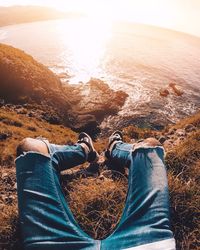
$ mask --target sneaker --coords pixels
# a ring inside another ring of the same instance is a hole
[[[106,152],[105,150],[105,155],[108,160],[111,156],[112,150],[113,150],[115,145],[119,142],[123,142],[123,137],[122,132],[118,131],[114,131],[116,132],[113,132],[111,136],[109,138],[109,142]]]
[[[91,163],[92,162],[96,162],[97,160],[98,162],[99,156],[93,145],[93,143],[91,137],[87,134],[83,132],[81,132],[78,137],[78,139],[77,143],[81,144],[81,145],[83,148],[85,152],[87,157],[87,161]]]

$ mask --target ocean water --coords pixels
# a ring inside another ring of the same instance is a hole
[[[137,123],[137,122],[146,124],[151,123],[166,124],[171,122],[175,122],[179,119],[196,112],[200,107],[200,38],[181,33],[154,27],[143,25],[127,23],[121,23],[109,24],[103,21],[95,21],[84,18],[82,19],[55,20],[7,26],[0,28],[0,42],[19,48],[30,54],[37,60],[47,66],[57,74],[62,75],[62,81],[74,84],[81,82],[86,82],[92,77],[100,79],[106,82],[109,86],[115,90],[123,90],[129,94],[127,101],[117,116],[109,116],[102,123],[102,128],[111,127],[114,125]],[[184,92],[182,96],[176,96],[169,87],[170,95],[166,97],[160,97],[160,90],[167,87],[171,83],[176,83]]]

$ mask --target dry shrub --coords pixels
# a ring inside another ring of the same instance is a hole
[[[167,154],[166,159],[166,163],[169,170],[169,182],[171,202],[171,206],[172,222],[173,230],[175,234],[175,238],[177,243],[177,249],[186,250],[197,250],[200,243],[199,239],[199,234],[200,230],[198,218],[199,218],[200,210],[199,203],[200,205],[200,188],[199,190],[200,182],[200,131],[197,131],[190,136],[186,141],[174,148]]]
[[[192,177],[192,176],[196,176],[197,178],[197,173],[198,169],[194,167],[200,159],[200,130],[198,130],[190,135],[185,141],[173,148],[167,153],[166,157],[166,161],[167,167],[171,170],[173,170],[174,174],[177,175],[179,174],[179,177],[185,180]]]
[[[176,129],[185,127],[187,124],[191,124],[196,127],[199,128],[200,128],[200,111],[196,112],[198,113],[192,115],[192,116],[187,117],[184,119],[183,119],[180,121],[174,126],[172,127],[176,128]]]
[[[0,227],[0,249],[4,250],[5,249],[17,249],[17,245],[19,238],[18,232],[19,234],[18,225],[17,201],[16,186],[15,187],[16,180],[15,173],[14,169],[12,169],[0,168],[0,191],[1,195],[0,200],[0,216],[1,220]]]
[[[156,137],[156,136],[158,133],[158,131],[149,129],[147,128],[139,128],[135,126],[130,126],[126,128],[123,131],[124,135],[126,140],[129,141],[131,139],[137,139],[135,140],[141,139],[145,139],[151,137]]]
[[[172,225],[177,245],[177,250],[197,250],[199,242],[199,225],[198,221],[199,213],[200,196],[198,188],[199,183],[192,180],[188,181],[183,180],[177,176],[170,172],[169,175],[170,199],[171,197],[171,213]]]
[[[199,189],[200,171],[200,131],[198,130],[190,135],[184,142],[173,148],[167,153],[166,160],[168,171],[171,204],[172,226],[177,244],[177,250],[197,250],[200,243],[199,231],[200,231],[198,220],[200,199]],[[69,129],[59,126],[54,125],[31,118],[17,114],[8,110],[0,110],[0,116],[6,119],[15,121],[18,120],[22,122],[24,126],[20,127],[6,124],[0,121],[1,130],[9,134],[7,139],[0,141],[0,165],[4,164],[4,167],[0,167],[0,217],[1,221],[0,230],[0,249],[16,249],[16,243],[19,239],[17,232],[17,202],[16,191],[14,188],[15,180],[14,161],[15,149],[20,140],[26,137],[32,137],[43,136],[47,138],[51,141],[59,144],[75,142],[77,135]],[[70,181],[64,178],[64,190],[71,209],[80,226],[90,235],[95,238],[101,239],[106,237],[112,232],[120,218],[124,205],[127,189],[127,182],[126,178],[116,179],[98,177],[96,178],[81,178]],[[155,131],[143,130],[133,127],[125,131],[125,137],[128,142],[132,137],[143,138],[155,135]],[[198,127],[200,123],[200,114],[180,122],[176,127],[181,128],[190,123]],[[94,144],[99,151],[106,147],[107,139],[101,139]],[[5,172],[7,176],[2,177]],[[32,127],[37,129],[30,129]]]
[[[5,250],[11,249],[16,250],[18,246],[19,237],[18,233],[17,220],[17,203],[16,182],[14,162],[16,148],[20,141],[27,137],[37,138],[35,137],[41,136],[45,137],[52,142],[59,144],[64,144],[68,143],[72,141],[75,142],[77,135],[71,129],[56,125],[52,125],[46,122],[37,120],[37,119],[30,117],[25,116],[27,115],[18,114],[12,110],[8,108],[0,108],[0,130],[1,134],[5,134],[5,140],[4,138],[0,140],[0,222],[0,249]],[[21,121],[22,126],[18,126]]]
[[[40,121],[32,117],[27,117],[26,115],[18,114],[12,110],[8,108],[6,109],[0,108],[0,131],[6,132],[8,135],[6,140],[0,140],[0,164],[5,166],[12,167],[14,162],[16,148],[20,141],[25,138],[28,137],[36,138],[41,136],[47,138],[51,142],[59,144],[65,144],[71,141],[76,142],[77,138],[77,134],[70,129],[62,126],[49,124],[48,122]],[[19,127],[18,125],[19,120],[23,126]],[[6,119],[6,125],[4,122]]]
[[[18,222],[17,207],[16,205],[13,205],[9,206],[4,206],[3,210],[1,212],[1,216],[0,235],[0,248],[1,250],[5,250],[9,249],[17,250],[19,245],[19,233]]]
[[[109,178],[103,177],[99,177],[97,178],[88,178],[86,179],[82,178],[72,181],[66,185],[64,183],[64,189],[67,194],[68,198],[69,205],[75,217],[82,229],[95,239],[101,239],[105,238],[113,231],[121,216],[123,209],[126,196],[127,188],[127,178],[118,178],[115,180]]]

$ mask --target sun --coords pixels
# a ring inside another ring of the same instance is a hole
[[[178,0],[171,1],[151,0],[55,0],[2,0],[0,1],[5,1],[6,5],[12,4],[35,5],[46,6],[55,8],[61,11],[68,12],[81,13],[92,18],[94,20],[98,19],[102,21],[104,20],[108,23],[119,21],[124,21],[141,23],[153,25],[167,28],[174,27],[181,17],[180,10],[181,9],[183,13],[181,14],[185,16],[185,12],[184,5],[178,6]],[[186,19],[179,25],[184,26]]]
[[[70,83],[87,82],[92,77],[98,78],[101,74],[100,70],[100,66],[106,53],[106,49],[112,35],[112,26],[105,22],[101,22],[96,18],[89,17],[78,20],[72,20],[70,23],[70,27],[63,37],[63,42],[70,52],[70,57],[69,59],[69,54],[65,59],[65,52],[63,57],[64,65],[65,61],[70,60],[70,66],[68,70],[71,76]],[[65,30],[66,25],[63,21],[63,25],[59,26],[61,31]]]
[[[64,0],[58,0],[56,1],[48,1],[48,3],[52,3],[57,9],[63,10],[82,13],[88,16],[94,20],[98,20],[105,21],[108,23],[112,23],[118,21],[125,21],[141,23],[159,26],[168,27],[173,26],[174,20],[176,20],[176,7],[172,6],[171,2],[166,1],[154,0],[149,1],[145,0]]]
[[[200,36],[199,21],[199,17],[198,13],[200,6],[200,0],[190,0],[185,1],[177,0],[107,0],[39,0],[1,0],[0,5],[4,6],[21,5],[35,5],[52,7],[57,9],[61,11],[68,12],[82,13],[95,19],[100,19],[107,20],[107,22],[120,21],[124,21],[147,24],[189,33],[195,35]]]

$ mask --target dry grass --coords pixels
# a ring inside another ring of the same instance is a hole
[[[0,229],[0,249],[16,249],[19,237],[15,237],[18,235],[17,226],[17,205],[16,184],[15,169],[14,164],[15,154],[16,148],[18,144],[23,138],[30,137],[35,138],[39,136],[44,137],[48,139],[52,142],[59,144],[63,144],[75,142],[77,135],[70,129],[62,127],[64,126],[52,125],[46,122],[31,118],[25,115],[16,114],[16,113],[8,108],[0,108],[0,135],[4,135],[5,139],[0,140],[0,209],[0,218],[1,222]]]
[[[83,230],[96,239],[101,239],[105,238],[112,232],[119,220],[121,216],[126,196],[127,188],[127,178],[118,178],[117,180],[113,180],[109,178],[98,177],[96,178],[81,178],[73,181],[69,183],[65,182],[64,189],[68,198],[69,205],[75,217],[79,223]]]
[[[188,124],[192,124],[197,127],[200,128],[200,111],[198,111],[195,115],[187,117],[188,118],[183,119],[174,126],[172,127],[177,128],[182,128],[186,125]]]
[[[54,125],[49,124],[48,122],[40,121],[36,119],[25,116],[26,115],[16,114],[15,112],[8,109],[0,109],[0,133],[8,134],[8,138],[5,140],[0,140],[0,165],[13,166],[13,160],[14,162],[16,148],[19,142],[24,138],[29,137],[34,138],[42,136],[48,139],[52,142],[59,144],[65,144],[71,142],[75,142],[77,138],[77,134],[70,129],[66,128],[62,126]]]
[[[27,136],[32,137],[43,136],[56,143],[61,144],[76,141],[76,134],[69,129],[59,126],[54,125],[25,116],[17,114],[13,111],[2,109],[0,111],[0,132],[6,134],[7,138],[0,141],[0,191],[1,195],[0,200],[0,216],[1,220],[0,231],[0,249],[17,249],[18,234],[17,225],[17,202],[15,181],[16,183],[13,160],[15,156],[15,149],[20,140]],[[200,131],[198,130],[189,136],[185,142],[173,148],[167,153],[166,160],[168,171],[171,204],[172,224],[175,235],[178,250],[197,250],[199,245],[199,227],[198,222],[200,198],[199,192],[200,160]],[[127,186],[127,182],[126,178],[118,179],[114,180],[110,178],[95,177],[87,178],[80,178],[67,181],[64,175],[63,180],[64,190],[71,209],[75,217],[83,229],[89,234],[95,238],[100,239],[105,238],[114,228],[120,218],[123,209]],[[133,137],[137,139],[144,138],[151,136],[156,136],[156,131],[142,130],[138,128],[130,127],[125,130],[125,137],[128,142]],[[199,128],[200,121],[200,115],[198,114],[181,122],[175,126],[180,129],[187,124],[192,123]],[[96,147],[100,151],[106,147],[107,140],[103,139],[95,143]]]
[[[0,191],[1,195],[0,200],[0,216],[1,220],[0,227],[0,249],[15,249],[18,239],[18,232],[17,215],[18,217],[17,206],[16,186],[15,184],[16,182],[15,171],[14,169],[0,168]]]
[[[126,141],[130,141],[130,138],[132,138],[136,140],[149,138],[150,137],[156,137],[159,133],[158,131],[149,129],[147,128],[141,128],[134,126],[130,126],[126,128],[123,131],[124,137]]]
[[[194,250],[198,249],[199,243],[199,236],[200,228],[198,218],[199,220],[200,208],[200,188],[199,190],[200,182],[200,130],[196,131],[187,140],[178,146],[174,148],[167,154],[166,159],[166,163],[169,170],[169,182],[171,202],[172,223],[175,234],[178,249],[185,250]]]
[[[177,249],[186,250],[197,250],[199,245],[199,225],[198,221],[199,215],[199,207],[200,201],[199,186],[199,182],[191,179],[190,181],[185,181],[177,176],[173,172],[169,172],[168,176],[169,180],[170,193],[171,203],[171,210],[172,228],[175,234],[176,243],[177,245]]]

